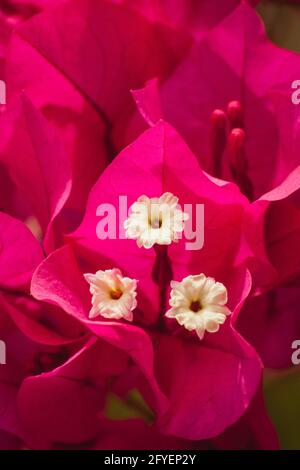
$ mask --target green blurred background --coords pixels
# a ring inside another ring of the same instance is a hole
[[[272,41],[280,46],[290,50],[293,50],[300,53],[300,3],[289,3],[285,1],[275,0],[262,0],[257,8],[257,10],[265,24],[267,33]]]

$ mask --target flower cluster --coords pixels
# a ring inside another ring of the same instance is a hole
[[[278,449],[278,438],[265,408],[262,387],[263,367],[284,368],[291,366],[291,343],[300,336],[298,305],[300,278],[300,222],[299,111],[290,98],[290,85],[300,73],[300,56],[271,44],[255,9],[256,0],[173,0],[5,0],[0,7],[0,80],[6,81],[7,103],[0,108],[0,340],[6,347],[6,362],[0,365],[0,449],[200,449]],[[98,207],[102,204],[117,208],[120,194],[128,197],[130,212],[121,225],[126,237],[97,237]],[[192,231],[193,217],[184,208],[196,208],[200,203],[204,208],[204,227],[203,247],[189,251],[186,247],[187,225]]]

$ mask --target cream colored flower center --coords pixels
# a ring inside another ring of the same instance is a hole
[[[136,240],[139,247],[150,248],[155,244],[163,245],[167,245],[177,241],[184,229],[184,222],[188,219],[188,215],[182,211],[178,203],[178,198],[170,193],[165,193],[158,198],[150,198],[144,195],[138,198],[131,208],[131,213],[129,217],[124,223],[127,238]]]
[[[114,269],[102,271],[98,271],[94,274],[89,273],[84,275],[85,279],[90,285],[90,291],[92,295],[92,309],[90,310],[89,317],[94,318],[100,315],[106,318],[118,320],[123,318],[129,321],[133,321],[133,315],[132,311],[136,308],[136,293],[137,281],[123,276],[120,270],[114,268]]]
[[[191,275],[185,278],[180,282],[172,281],[171,284],[172,289],[169,303],[171,307],[166,314],[167,317],[176,319],[178,323],[190,331],[195,331],[200,339],[203,339],[205,331],[212,333],[217,332],[226,319],[226,316],[230,315],[230,310],[225,306],[227,302],[227,292],[226,287],[221,283],[217,282],[212,278],[201,274],[195,276]]]

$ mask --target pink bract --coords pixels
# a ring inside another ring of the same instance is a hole
[[[239,242],[243,225],[243,212],[248,203],[233,184],[212,181],[201,171],[195,158],[174,130],[161,121],[120,154],[101,176],[90,196],[85,216],[81,226],[68,240],[74,248],[64,247],[50,255],[35,272],[32,283],[32,293],[35,298],[56,304],[66,312],[79,320],[94,334],[129,354],[143,373],[148,385],[144,392],[149,404],[156,412],[159,425],[164,433],[194,440],[214,437],[236,421],[246,410],[259,385],[262,364],[255,352],[234,329],[234,323],[241,307],[251,288],[251,279],[244,267],[236,265],[235,260],[239,251]],[[168,254],[174,280],[181,280],[185,275],[202,271],[224,282],[229,292],[229,305],[233,312],[232,323],[229,319],[219,333],[207,336],[202,343],[190,334],[176,334],[173,325],[159,321],[163,313],[160,309],[158,286],[152,274],[156,257],[154,248],[146,252],[130,240],[98,240],[95,233],[97,221],[95,214],[98,205],[102,202],[118,205],[118,195],[127,195],[129,205],[144,193],[150,196],[158,195],[165,191],[176,193],[182,203],[205,203],[207,243],[201,251],[185,251],[184,240],[171,246]],[[139,304],[134,324],[88,319],[90,295],[82,273],[118,266],[128,277],[139,279],[138,290]],[[142,154],[144,163],[139,165]]]

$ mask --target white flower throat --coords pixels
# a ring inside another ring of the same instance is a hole
[[[226,316],[232,312],[225,306],[227,302],[227,291],[224,285],[216,281],[210,277],[206,277],[203,273],[195,276],[191,275],[185,278],[180,282],[172,281],[171,284],[170,308],[166,314],[167,317],[176,319],[178,323],[189,331],[195,331],[200,339],[203,339],[205,332],[215,333],[226,320]]]
[[[185,277],[181,282],[171,281],[172,288],[169,302],[171,307],[166,313],[166,317],[176,319],[178,323],[189,331],[195,331],[200,339],[202,340],[206,331],[210,333],[214,333],[218,331],[221,325],[225,322],[226,318],[232,312],[226,307],[227,299],[227,291],[224,285],[203,274]],[[85,274],[84,277],[90,285],[90,291],[92,295],[92,308],[89,315],[92,319],[100,315],[106,318],[117,320],[124,319],[129,321],[133,321],[133,310],[137,307],[136,294],[137,281],[126,277],[122,277],[121,271],[117,269],[98,271],[94,274]]]
[[[114,268],[114,269],[102,271],[98,271],[94,274],[89,273],[84,275],[85,279],[90,285],[90,292],[92,295],[92,308],[89,315],[90,318],[94,318],[100,315],[106,318],[118,320],[123,318],[129,321],[133,321],[133,315],[132,311],[136,308],[136,293],[137,281],[123,276],[119,269]]]
[[[136,240],[138,247],[152,248],[154,244],[165,245],[169,245],[173,242],[177,242],[184,229],[184,222],[188,219],[188,215],[182,211],[178,203],[178,198],[171,193],[166,192],[159,197],[150,198],[144,195],[139,197],[137,201],[131,206],[131,213],[129,217],[124,223],[124,227],[126,231],[126,238]]]
[[[178,323],[189,331],[195,331],[202,341],[205,331],[212,333],[217,332],[231,312],[226,306],[227,300],[227,291],[224,285],[203,274],[186,276],[181,282],[171,281],[170,309],[165,313],[166,317],[176,319]],[[184,229],[184,222],[188,219],[188,215],[182,211],[178,203],[178,198],[171,193],[167,192],[158,197],[150,198],[144,195],[139,197],[137,201],[131,206],[131,214],[124,223],[127,238],[136,240],[138,247],[151,248],[154,244],[167,245],[177,241]],[[107,271],[98,271],[94,274],[84,274],[85,278],[90,285],[90,291],[92,295],[92,307],[89,317],[94,318],[100,315],[106,318],[118,320],[123,319],[133,321],[133,311],[137,305],[136,296],[137,280],[122,276],[121,271],[115,268]]]

